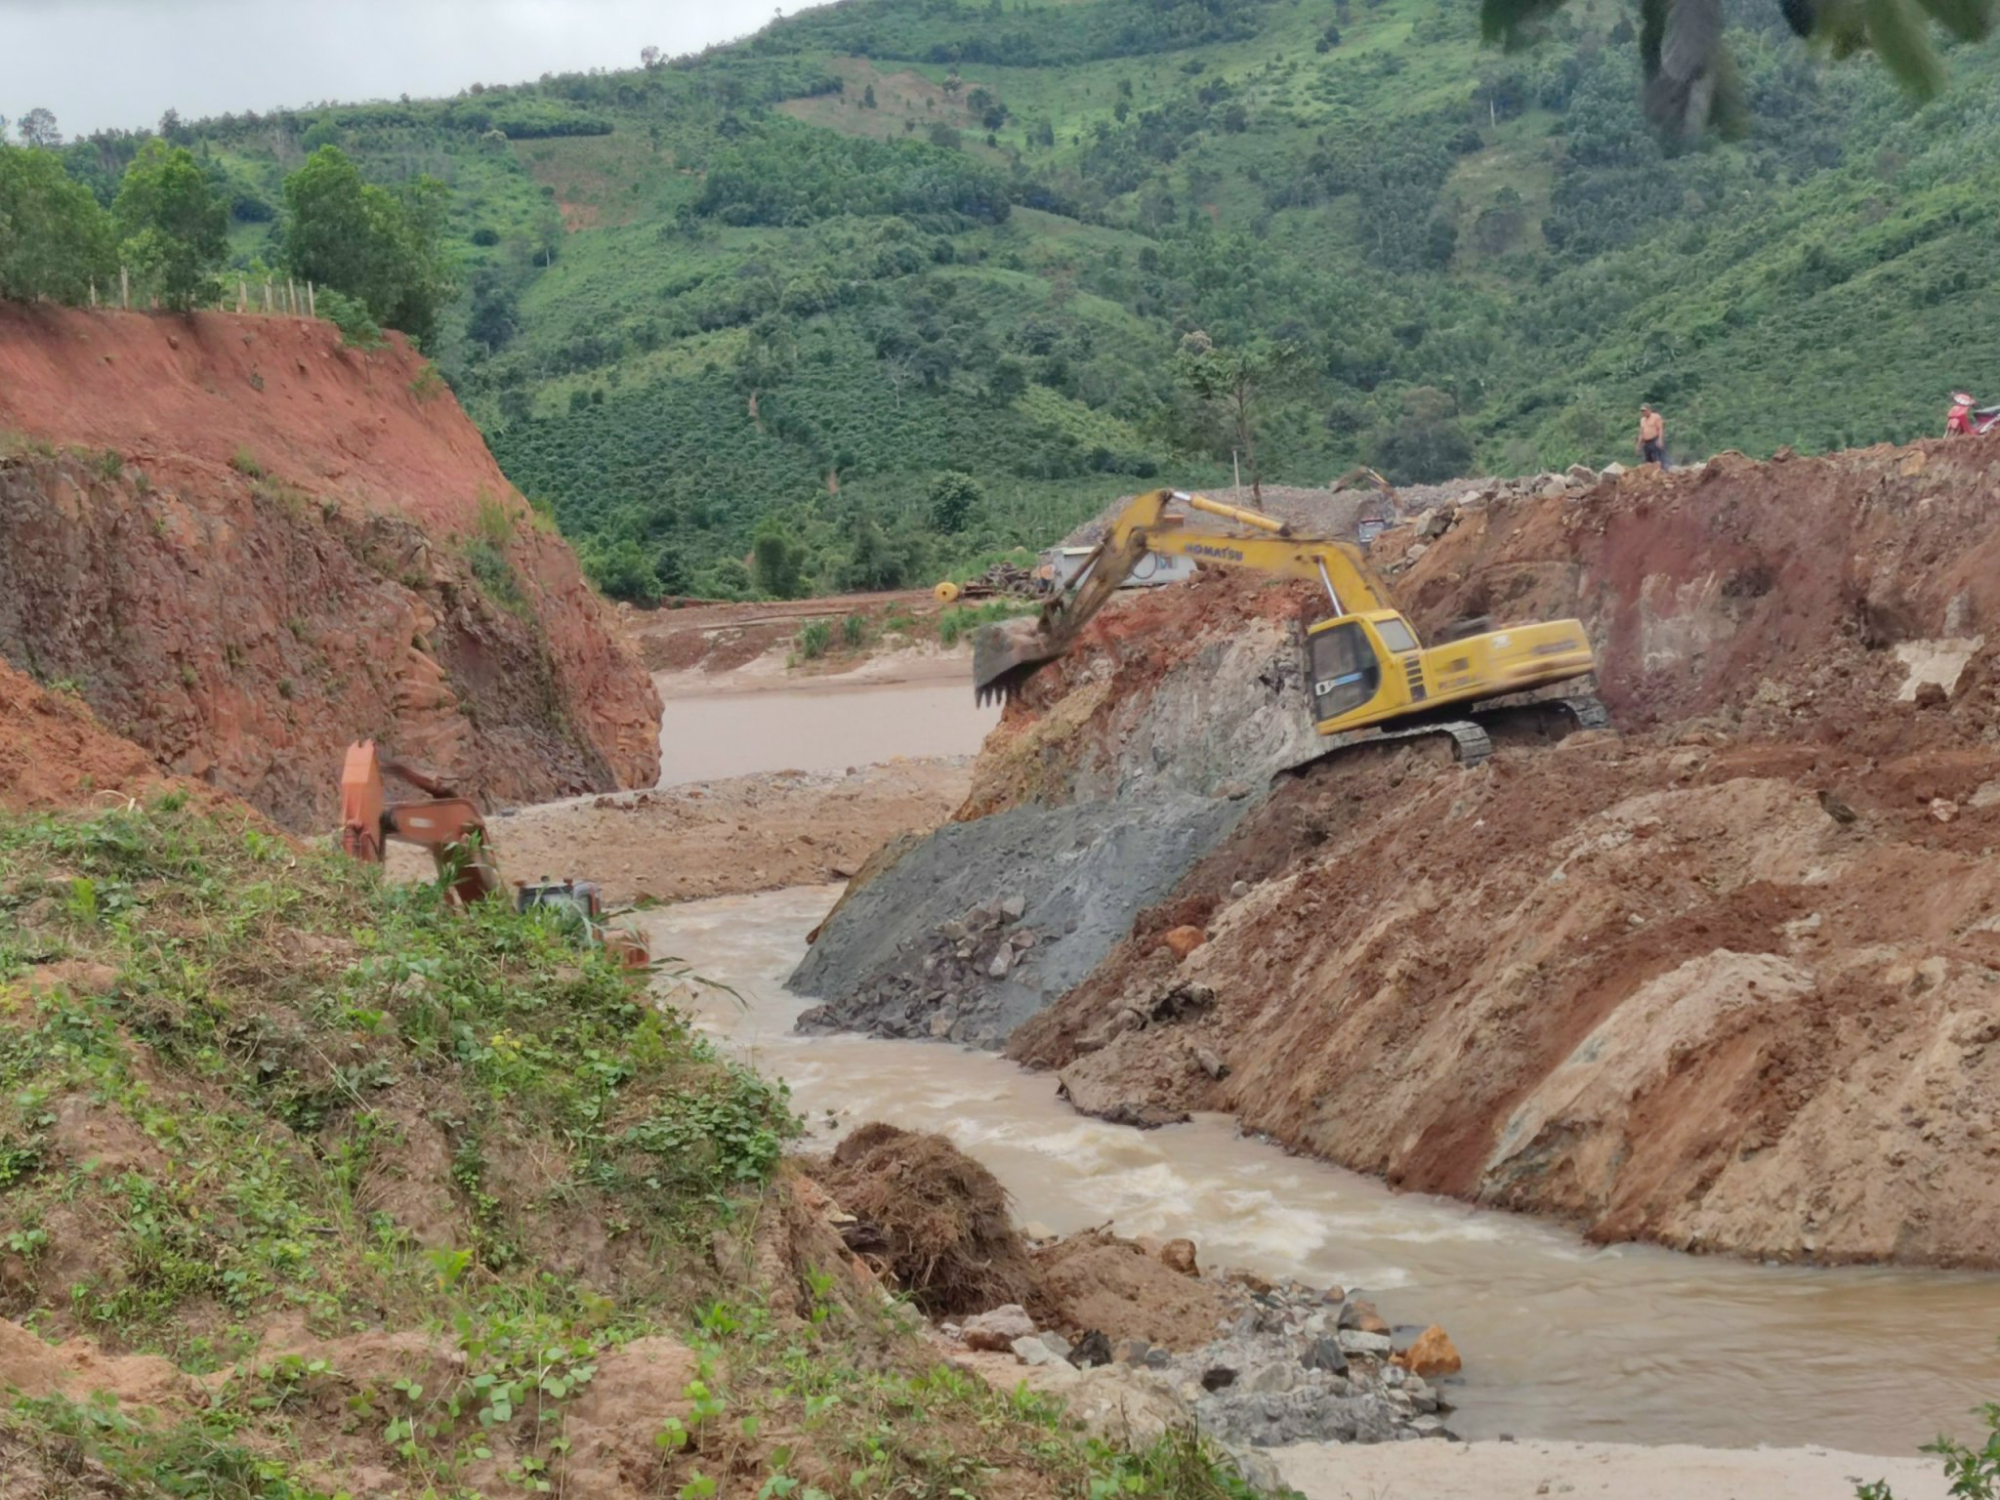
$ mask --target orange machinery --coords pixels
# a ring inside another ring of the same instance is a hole
[[[439,782],[400,762],[380,759],[373,739],[354,743],[348,748],[341,778],[342,847],[352,858],[382,864],[390,839],[428,848],[433,858],[440,881],[456,904],[465,905],[499,896],[505,888],[479,808]],[[588,881],[543,881],[533,885],[516,881],[516,909],[547,908],[576,916],[590,940],[614,949],[628,967],[644,967],[651,959],[644,939],[628,929],[605,924],[599,889]],[[427,794],[423,800],[389,802],[384,785],[384,774],[395,776]]]

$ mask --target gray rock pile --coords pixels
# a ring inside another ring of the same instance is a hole
[[[796,1029],[809,1034],[848,1030],[865,1017],[866,1029],[883,1036],[960,1041],[972,1045],[995,1045],[986,1006],[991,986],[1013,977],[1017,983],[1030,979],[1024,968],[1032,962],[1039,935],[1021,922],[1027,903],[1021,896],[1009,896],[991,904],[973,906],[960,917],[945,921],[911,949],[902,950],[895,966],[879,972],[840,1001],[811,1008],[800,1017]]]
[[[1443,1421],[1449,1405],[1419,1369],[1456,1370],[1457,1358],[1441,1330],[1391,1330],[1366,1302],[1347,1297],[1340,1289],[1316,1289],[1297,1284],[1273,1287],[1253,1277],[1208,1274],[1235,1310],[1233,1317],[1204,1348],[1179,1354],[1131,1337],[1113,1342],[1100,1332],[1088,1333],[1075,1344],[1053,1330],[1038,1330],[1024,1308],[1009,1305],[942,1330],[971,1349],[1010,1351],[1021,1364],[1037,1371],[1038,1383],[1090,1404],[1123,1403],[1163,1425],[1192,1416],[1204,1431],[1230,1447],[1268,1447],[1300,1442],[1385,1442],[1454,1437]]]
[[[1024,806],[936,830],[872,880],[854,889],[828,920],[788,985],[823,1002],[803,1014],[797,1028],[808,1033],[852,1031],[899,1038],[933,1038],[997,1050],[1018,1025],[1084,979],[1146,907],[1161,901],[1185,869],[1227,835],[1254,800],[1158,791],[1136,800],[1061,807]]]

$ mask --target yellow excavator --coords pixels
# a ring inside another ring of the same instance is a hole
[[[1314,727],[1325,740],[1319,755],[1367,742],[1433,735],[1449,736],[1462,763],[1473,764],[1491,754],[1491,739],[1479,718],[1522,709],[1556,715],[1570,727],[1605,727],[1609,717],[1586,683],[1596,665],[1582,622],[1572,619],[1467,634],[1425,649],[1359,550],[1345,541],[1294,535],[1288,525],[1266,514],[1175,491],[1159,490],[1139,496],[1119,515],[1085,567],[1033,618],[987,626],[974,641],[975,694],[979,702],[1013,698],[1040,667],[1062,656],[1139,561],[1150,554],[1190,557],[1200,563],[1317,582],[1328,595],[1332,613],[1307,628],[1306,663]],[[1232,531],[1191,526],[1175,505],[1233,523]]]

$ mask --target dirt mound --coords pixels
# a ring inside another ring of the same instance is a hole
[[[1010,1217],[1007,1194],[992,1173],[941,1136],[907,1131],[880,1122],[861,1125],[841,1141],[830,1157],[811,1164],[809,1171],[858,1222],[850,1239],[863,1254],[875,1256],[894,1282],[931,1316],[977,1313],[1004,1304],[1042,1304],[1023,1242]]]
[[[1965,442],[1757,465],[1730,456],[1684,476],[1642,471],[1576,496],[1459,507],[1396,585],[1424,629],[1472,612],[1505,620],[1576,613],[1591,627],[1617,732],[1577,735],[1555,747],[1508,743],[1471,773],[1429,748],[1367,751],[1282,782],[1076,990],[1014,1035],[1014,1055],[1050,1067],[1097,1104],[1233,1110],[1245,1126],[1404,1186],[1578,1217],[1598,1239],[1642,1238],[1774,1257],[1996,1265],[2000,1212],[1980,1183],[1991,1172],[1991,1102],[2000,1092],[2000,864],[2000,662],[2000,444]],[[1156,702],[1107,695],[1077,727],[1071,743],[1094,746],[1115,717],[1179,712]],[[1210,939],[1178,962],[1158,935],[1183,921]],[[1414,537],[1387,537],[1384,557],[1409,556]],[[1192,986],[1212,1004],[1174,1004]]]
[[[295,827],[323,825],[335,810],[339,752],[350,739],[370,733],[479,797],[511,802],[656,780],[658,699],[565,545],[511,489],[449,393],[400,340],[372,354],[345,348],[330,325],[271,318],[169,318],[0,307],[0,577],[0,656],[45,682],[72,681],[106,726],[140,744],[164,767],[234,792]]]
[[[65,806],[99,793],[143,794],[166,780],[143,749],[105,730],[84,702],[65,693],[47,691],[0,661],[0,810],[16,812]]]
[[[1169,1267],[1141,1244],[1101,1231],[1090,1231],[1067,1238],[1034,1254],[1034,1270],[1066,1329],[1078,1337],[1089,1331],[1103,1332],[1110,1341],[1137,1339],[1177,1352],[1199,1349],[1214,1340],[1234,1309],[1214,1283]]]

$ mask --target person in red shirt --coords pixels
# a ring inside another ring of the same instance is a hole
[[[1949,411],[1945,431],[1946,435],[1972,435],[1975,430],[1973,416],[1974,398],[1963,392],[1955,392],[1951,399],[1953,403]]]

